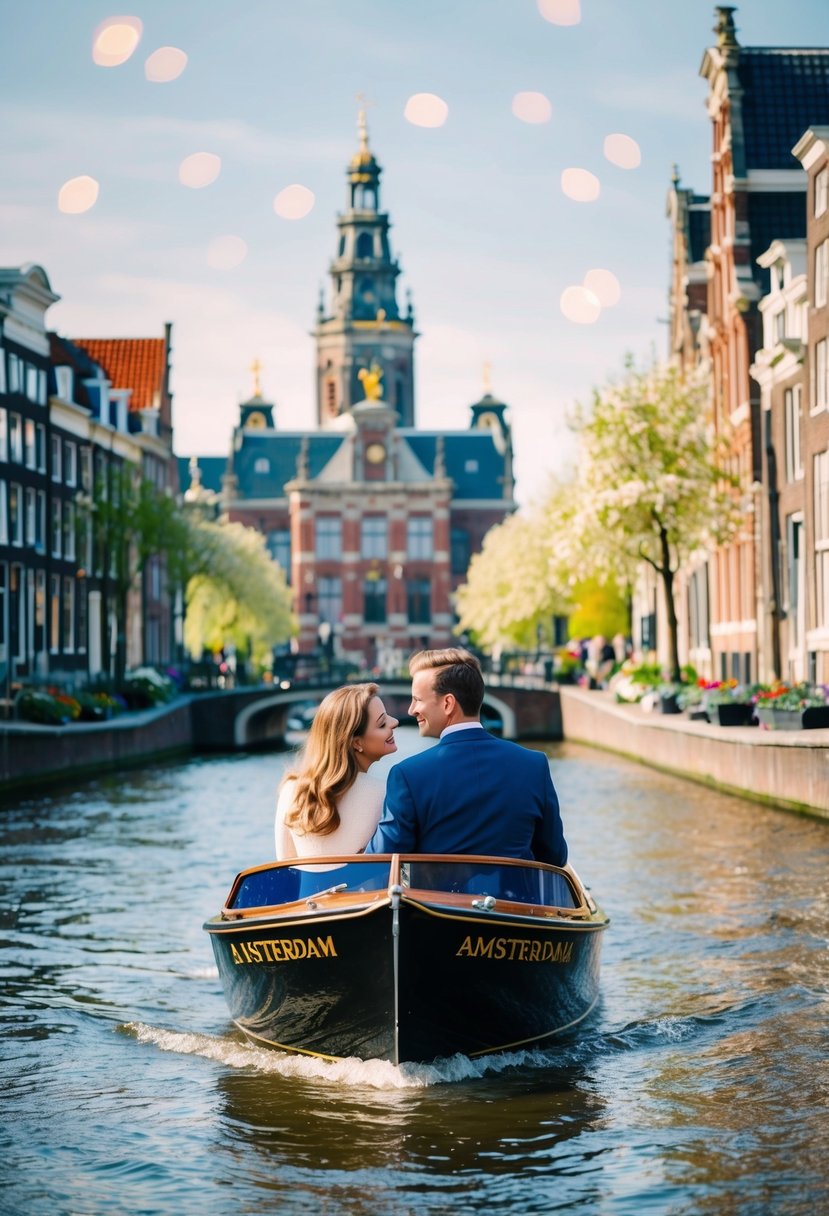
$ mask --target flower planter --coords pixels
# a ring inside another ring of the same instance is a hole
[[[754,721],[754,707],[753,703],[728,702],[719,704],[715,706],[716,719],[721,726],[745,726],[752,725]]]
[[[782,709],[771,706],[758,705],[755,711],[759,724],[767,729],[780,730],[801,730],[803,726],[802,719],[803,715],[801,710],[790,710]]]
[[[802,729],[818,729],[829,728],[829,705],[807,706],[802,712]]]
[[[660,694],[659,699],[659,711],[663,714],[678,714],[682,712],[677,700],[677,694]]]

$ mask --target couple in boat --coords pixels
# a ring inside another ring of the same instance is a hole
[[[346,685],[327,695],[318,708],[297,766],[286,774],[279,792],[275,829],[277,859],[369,853],[472,854],[534,860],[561,866],[568,860],[558,801],[546,755],[491,736],[479,722],[485,687],[478,660],[464,649],[418,651],[411,659],[412,697],[409,712],[416,720],[421,737],[439,738],[439,744],[392,766],[385,789],[367,773],[376,761],[397,751],[393,733],[398,721],[387,713],[375,684]]]

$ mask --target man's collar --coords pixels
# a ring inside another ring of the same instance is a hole
[[[439,737],[441,739],[445,738],[448,734],[471,729],[484,729],[480,721],[466,721],[452,724],[444,728]]]

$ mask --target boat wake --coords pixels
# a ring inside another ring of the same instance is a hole
[[[140,1023],[127,1023],[118,1027],[121,1032],[133,1036],[139,1043],[152,1045],[163,1051],[200,1056],[234,1069],[251,1069],[281,1077],[357,1088],[362,1087],[383,1090],[428,1088],[436,1085],[481,1079],[528,1068],[551,1067],[551,1052],[527,1050],[499,1053],[476,1059],[458,1055],[428,1063],[406,1063],[398,1067],[387,1061],[352,1058],[335,1060],[285,1053],[230,1038],[169,1030]]]

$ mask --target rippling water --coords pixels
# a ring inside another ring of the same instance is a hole
[[[218,909],[236,871],[271,855],[273,791],[285,757],[232,757],[160,767],[30,799],[0,810],[0,966],[2,973],[0,1212],[16,1216],[203,1213],[542,1213],[820,1213],[829,1207],[829,825],[767,810],[571,744],[550,748],[574,864],[613,919],[604,941],[603,995],[599,1010],[577,1040],[546,1050],[397,1068],[382,1062],[327,1063],[253,1048],[230,1027],[203,921]]]

